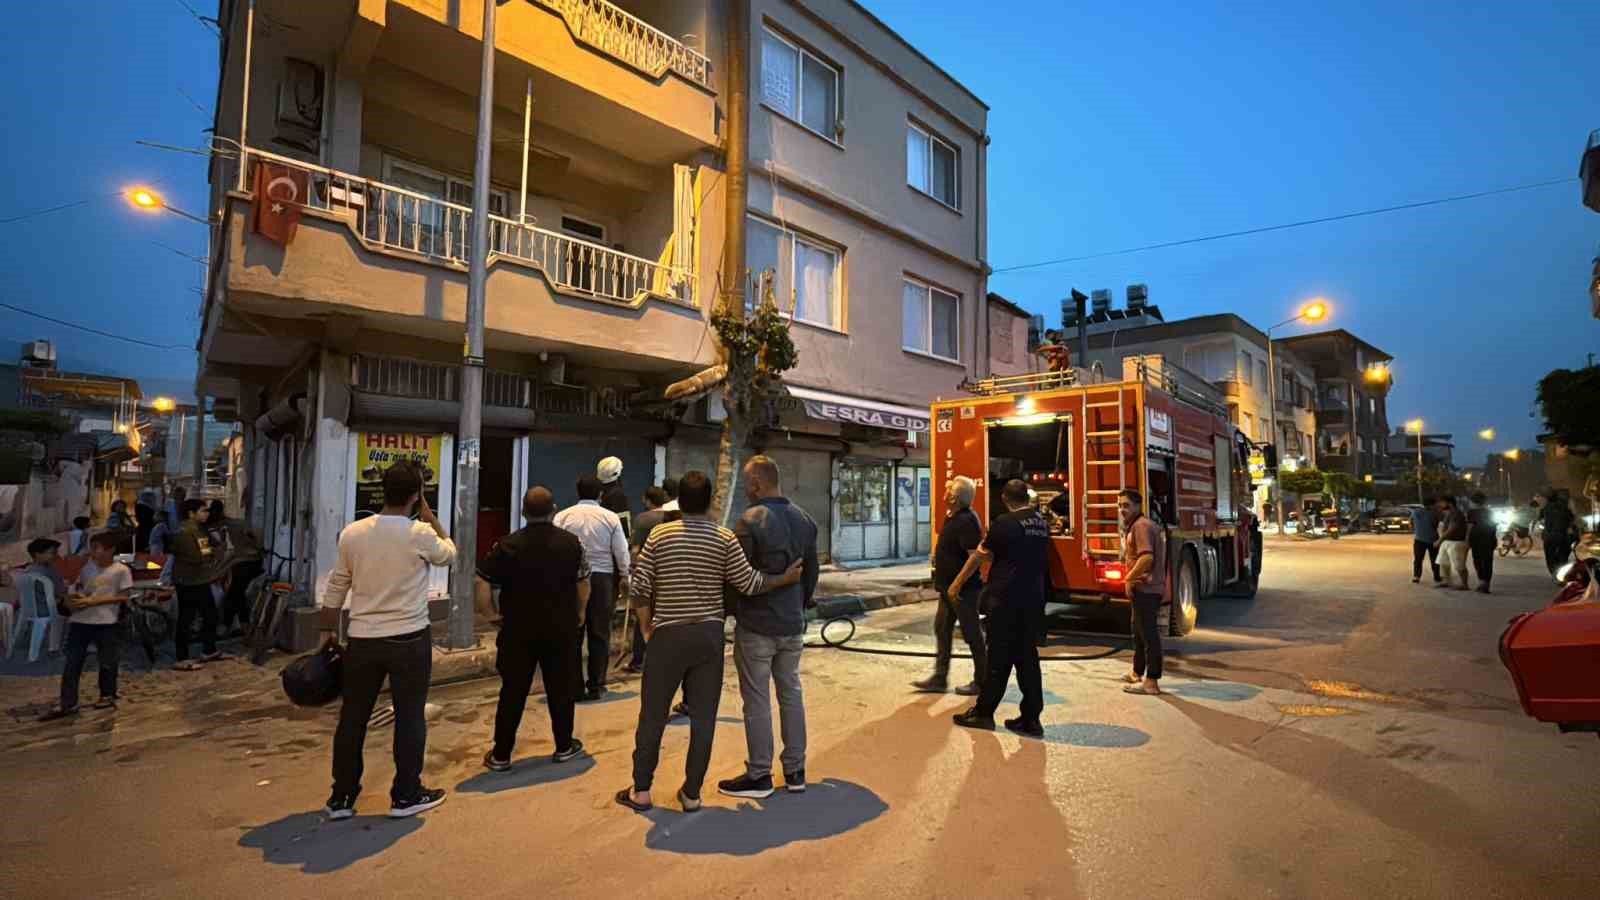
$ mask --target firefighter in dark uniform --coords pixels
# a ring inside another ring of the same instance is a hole
[[[979,699],[971,708],[952,717],[958,726],[994,730],[994,714],[1007,688],[1013,666],[1022,695],[1018,717],[1004,721],[1005,728],[1022,735],[1043,737],[1040,715],[1043,707],[1042,676],[1037,645],[1044,628],[1044,608],[1049,587],[1047,562],[1050,544],[1048,523],[1030,501],[1028,486],[1015,478],[1006,483],[1000,496],[1008,512],[995,518],[982,545],[973,554],[948,591],[955,597],[983,560],[991,560],[984,602],[989,619],[988,670]]]

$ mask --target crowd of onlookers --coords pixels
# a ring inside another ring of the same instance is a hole
[[[171,629],[176,669],[188,672],[225,657],[217,641],[239,634],[250,619],[248,587],[264,570],[260,535],[240,519],[227,517],[223,501],[190,499],[180,486],[162,504],[152,490],[141,493],[130,513],[126,500],[113,501],[103,528],[95,529],[87,516],[76,517],[65,544],[52,537],[37,537],[28,544],[29,564],[15,573],[0,570],[0,584],[22,583],[33,596],[19,596],[19,603],[45,604],[66,622],[63,649],[66,663],[58,706],[43,716],[45,720],[63,719],[78,712],[78,683],[90,646],[95,650],[100,670],[98,708],[114,708],[118,699],[116,676],[136,580],[131,563],[145,572],[161,571],[158,577],[146,579],[145,597],[161,604],[176,599],[176,625]],[[191,645],[200,643],[200,657],[191,658]]]

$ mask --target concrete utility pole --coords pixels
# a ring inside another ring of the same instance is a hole
[[[465,649],[474,645],[474,611],[473,600],[479,503],[481,414],[483,397],[486,264],[488,248],[488,210],[492,129],[495,50],[494,34],[497,0],[485,0],[483,17],[481,71],[469,251],[469,278],[461,388],[461,411],[457,434],[457,463],[455,479],[454,529],[458,555],[451,584],[447,645],[452,649]]]

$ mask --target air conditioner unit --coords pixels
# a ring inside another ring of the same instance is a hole
[[[1110,289],[1095,289],[1091,291],[1091,312],[1095,313],[1106,312],[1110,310],[1112,302],[1112,295]]]

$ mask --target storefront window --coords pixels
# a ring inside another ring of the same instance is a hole
[[[886,523],[890,517],[891,483],[891,470],[889,466],[872,464],[864,465],[845,464],[840,471],[840,497],[839,501],[841,522],[847,524]]]

